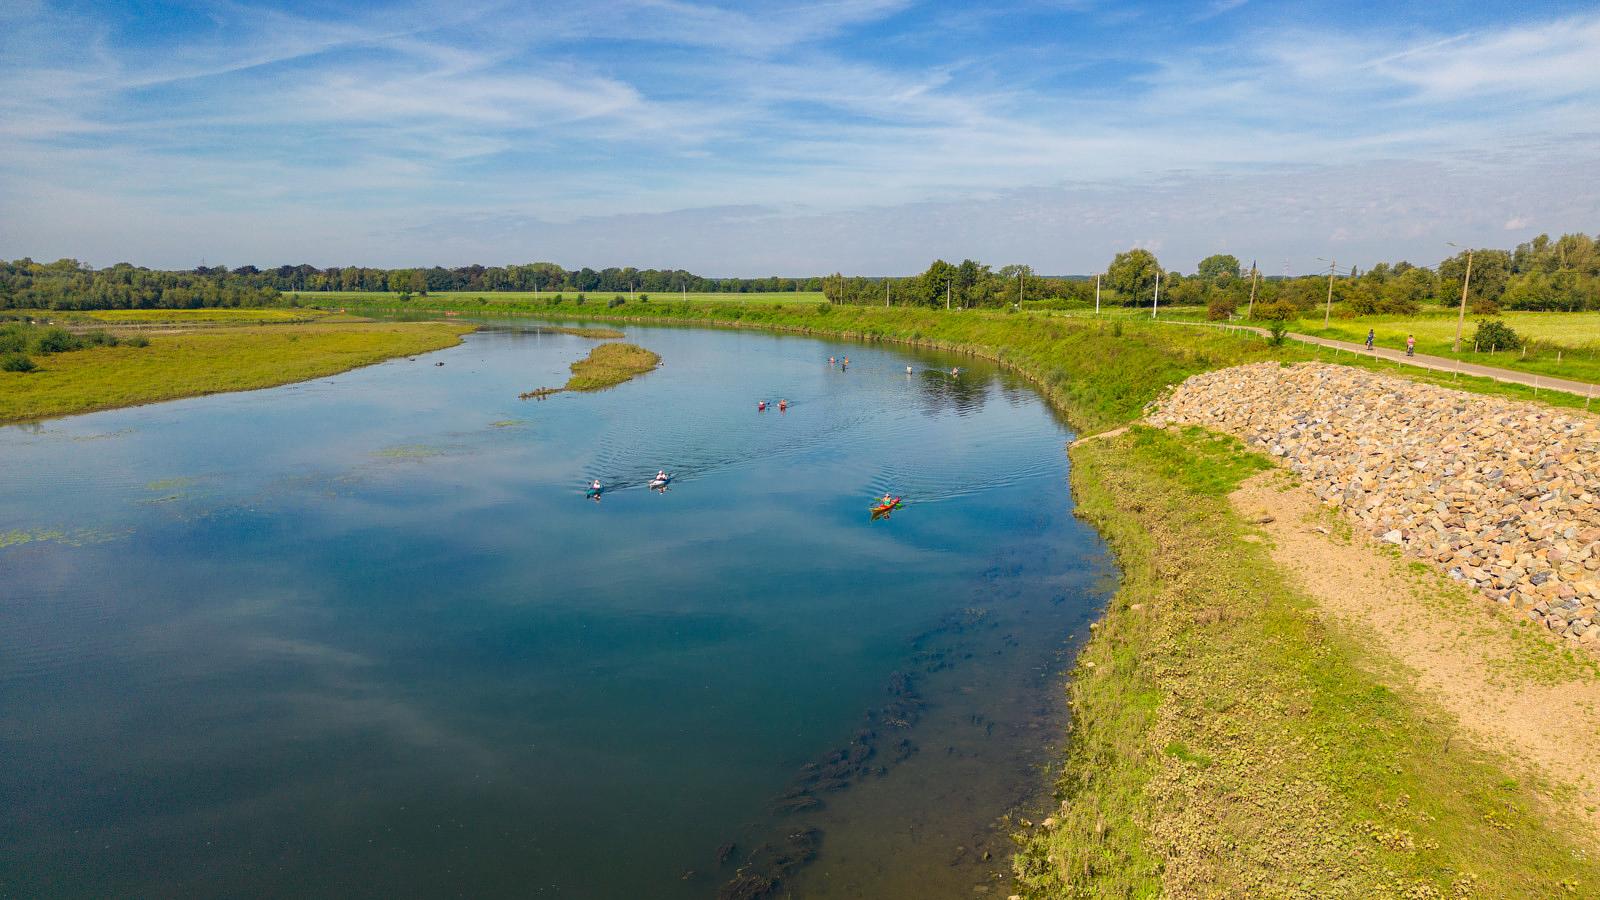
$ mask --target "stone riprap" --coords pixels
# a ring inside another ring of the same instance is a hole
[[[1238,437],[1296,473],[1323,502],[1339,508],[1380,539],[1429,561],[1498,602],[1523,611],[1566,639],[1600,649],[1600,417],[1457,391],[1339,365],[1259,363],[1197,375],[1174,388],[1147,410],[1147,420],[1154,425],[1198,425]]]

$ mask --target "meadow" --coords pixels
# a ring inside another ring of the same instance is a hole
[[[181,324],[232,325],[306,322],[326,317],[331,314],[318,308],[266,307],[223,307],[184,309],[130,309],[57,311],[53,310],[25,311],[37,318],[45,318],[60,324],[95,324],[131,326]]]
[[[0,372],[0,424],[220,392],[256,389],[326,376],[398,356],[416,354],[455,345],[470,327],[433,323],[317,323],[213,328],[176,333],[151,333],[146,346],[101,346],[35,357],[36,369],[30,372]]]

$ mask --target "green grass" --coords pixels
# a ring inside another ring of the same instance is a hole
[[[594,347],[586,357],[571,364],[571,376],[562,388],[545,387],[521,393],[521,399],[541,399],[565,391],[585,392],[603,390],[623,383],[637,376],[653,370],[660,364],[660,357],[653,352],[635,345],[622,343],[606,343]],[[567,331],[577,331],[572,329],[561,329]]]
[[[22,421],[218,392],[257,389],[333,374],[397,356],[415,354],[456,344],[470,327],[432,323],[316,324],[219,328],[150,336],[148,347],[101,347],[37,357],[38,369],[30,373],[0,372],[0,422]]]
[[[1321,316],[1306,317],[1290,327],[1293,332],[1363,343],[1369,328],[1374,331],[1377,345],[1402,350],[1408,333],[1416,335],[1418,352],[1475,363],[1587,382],[1600,382],[1600,313],[1506,312],[1498,316],[1532,344],[1525,350],[1491,352],[1492,348],[1480,347],[1475,350],[1472,339],[1478,317],[1469,313],[1462,332],[1462,352],[1452,352],[1457,323],[1455,310],[1411,317],[1373,316],[1334,320],[1324,329]]]
[[[570,302],[579,292],[446,291],[413,296],[402,303],[397,292],[291,292],[287,294],[302,303],[325,307],[332,305],[375,306],[410,308],[469,309],[542,305],[559,294]],[[632,296],[635,303],[640,296],[647,296],[651,302],[738,303],[758,304],[765,303],[812,305],[826,302],[824,295],[819,292],[752,292],[748,293],[678,292],[641,292]],[[619,294],[615,291],[584,291],[589,304],[602,305]],[[629,299],[629,293],[625,291],[619,295]]]
[[[594,347],[586,358],[573,363],[571,367],[572,374],[564,388],[570,391],[595,391],[615,386],[654,369],[661,363],[661,357],[653,352],[635,345],[622,343],[606,343]]]
[[[255,308],[151,309],[82,311],[64,314],[69,319],[118,324],[180,323],[215,323],[234,324],[303,322],[329,315],[325,311],[305,308],[261,307]]]
[[[1073,481],[1080,512],[1096,524],[1114,547],[1125,578],[1072,680],[1073,737],[1058,791],[1063,804],[1052,826],[1026,834],[1015,865],[1023,894],[1032,897],[1275,896],[1334,897],[1540,897],[1600,895],[1600,873],[1567,834],[1584,826],[1550,817],[1531,786],[1506,778],[1507,761],[1459,736],[1444,713],[1381,680],[1393,664],[1330,627],[1272,563],[1264,546],[1240,539],[1248,531],[1225,496],[1244,477],[1269,464],[1233,440],[1193,430],[1180,434],[1137,427],[1126,435],[1075,447]]]

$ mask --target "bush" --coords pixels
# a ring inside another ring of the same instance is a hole
[[[639,296],[639,302],[644,303],[649,303],[649,298],[648,294],[641,293]]]
[[[8,326],[0,330],[0,353],[7,353],[22,352],[26,350],[28,342],[28,336],[23,326]]]
[[[52,328],[47,330],[36,339],[34,346],[35,351],[42,354],[65,352],[78,348],[78,344],[70,333],[61,328]]]
[[[619,295],[610,300],[607,305],[609,309],[619,307],[625,304],[625,299]]]
[[[1274,318],[1270,321],[1269,328],[1269,341],[1272,346],[1280,346],[1284,343],[1288,328],[1288,324],[1286,318]]]
[[[1207,303],[1207,315],[1209,320],[1216,321],[1228,319],[1236,310],[1236,301],[1230,298],[1221,296],[1215,296]]]
[[[139,348],[147,347],[149,344],[148,338],[142,335],[133,335],[122,342],[127,346]]]
[[[586,304],[586,297],[583,293],[579,293],[575,299],[576,304],[580,306]]]
[[[1258,304],[1256,314],[1257,319],[1272,321],[1287,321],[1298,318],[1300,311],[1296,305],[1286,300],[1278,300],[1271,303]]]
[[[1522,337],[1500,319],[1492,318],[1478,321],[1473,340],[1481,350],[1489,351],[1496,350],[1512,350],[1520,348],[1523,343]]]
[[[0,371],[26,373],[34,370],[37,366],[26,354],[19,352],[9,352],[0,357]]]

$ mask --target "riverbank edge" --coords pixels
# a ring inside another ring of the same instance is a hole
[[[21,415],[9,415],[0,411],[0,427],[41,422],[64,417],[147,405],[194,397],[268,389],[327,377],[408,356],[426,354],[460,345],[465,335],[476,330],[478,326],[453,323],[439,323],[436,327],[448,340],[398,344],[377,354],[362,352],[353,359],[328,358],[325,364],[290,372],[261,373],[238,384],[196,386],[193,382],[170,384],[171,389],[109,402],[90,402],[68,406],[57,403],[51,406],[36,407]],[[309,326],[323,328],[373,323],[326,323],[313,320],[308,322],[233,325],[227,324],[206,328],[200,338],[235,335],[250,329],[267,328],[263,335],[292,334],[294,329]],[[111,359],[119,348],[98,348],[73,352],[99,355],[93,362],[111,371]],[[151,339],[149,347],[123,351],[120,358],[126,358],[127,353],[161,353],[160,344],[173,336],[156,336]],[[40,373],[30,373],[19,378],[37,378]],[[114,325],[105,330],[120,330]]]
[[[1554,828],[1532,787],[1505,777],[1504,760],[1460,737],[1452,721],[1419,697],[1385,686],[1395,662],[1322,624],[1311,602],[1265,554],[1259,538],[1227,504],[1226,495],[1269,461],[1230,438],[1194,429],[1179,433],[1137,426],[1068,449],[1078,512],[1107,538],[1123,577],[1067,683],[1071,720],[1057,784],[1060,811],[1014,835],[1016,887],[1026,897],[1199,895],[1257,893],[1309,896],[1472,896],[1481,885],[1490,895],[1549,895],[1600,890],[1600,878],[1581,850]],[[1080,407],[1038,360],[989,345],[865,329],[831,328],[795,322],[747,321],[557,309],[533,317],[740,328],[925,348],[988,359],[1025,377],[1076,427],[1128,425],[1140,417]],[[1256,698],[1223,690],[1263,678],[1277,687]],[[1108,353],[1098,353],[1071,378],[1104,374]],[[1234,363],[1191,352],[1187,367],[1221,368]],[[1300,753],[1280,753],[1283,736],[1292,735]],[[1214,577],[1203,589],[1192,576],[1203,569]],[[1143,405],[1184,375],[1151,390]]]

